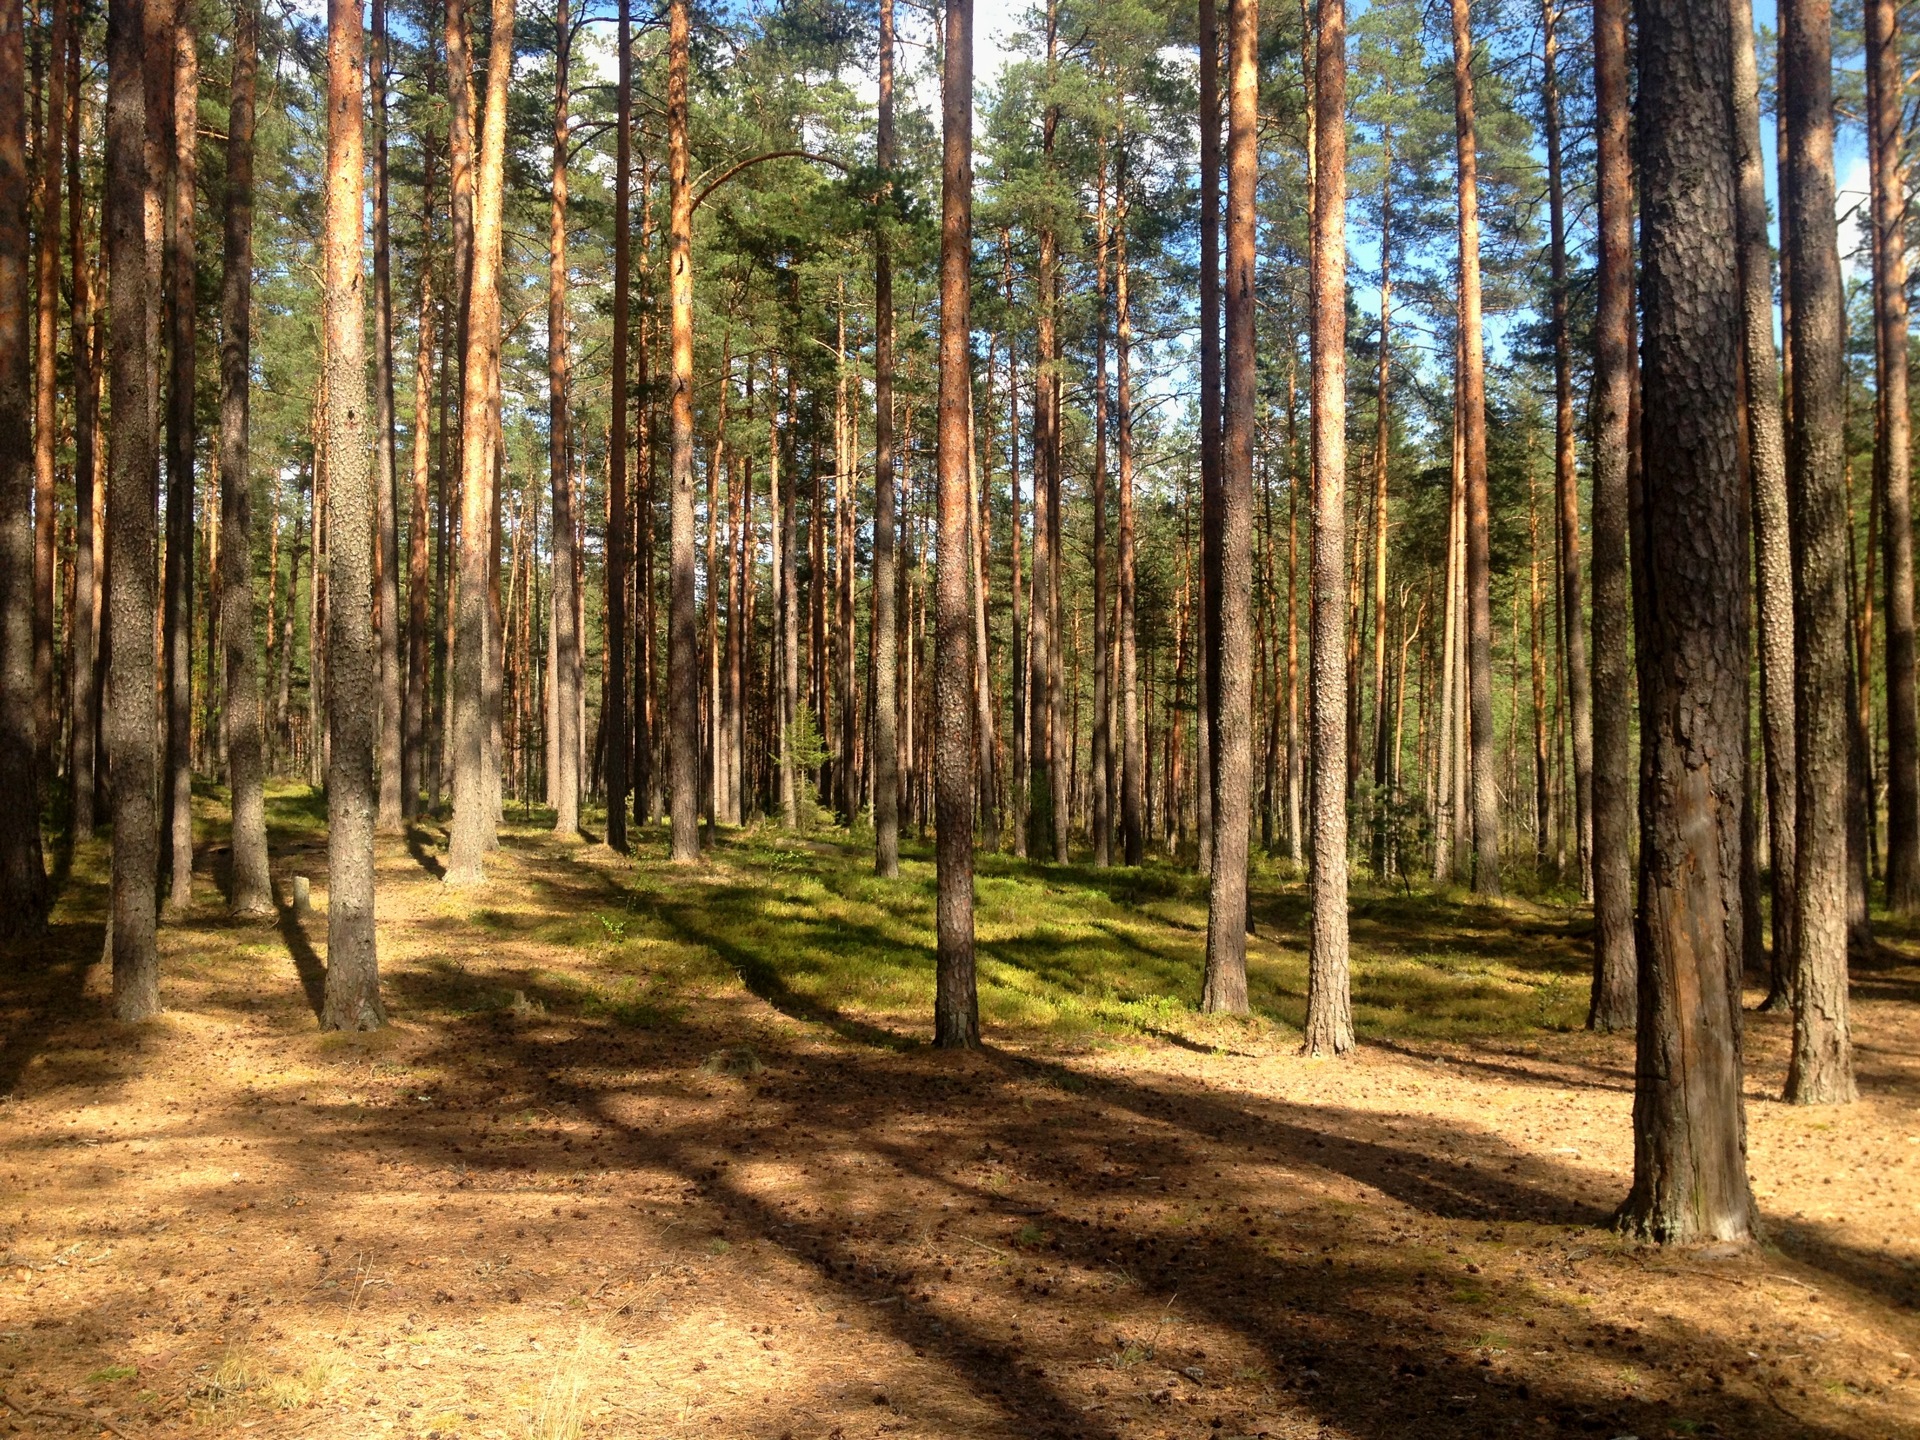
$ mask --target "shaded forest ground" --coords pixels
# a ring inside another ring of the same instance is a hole
[[[1353,1437],[1524,1435],[1861,1437],[1920,1434],[1920,936],[1901,933],[1855,970],[1862,1104],[1840,1112],[1779,1105],[1787,1022],[1749,1018],[1749,1146],[1769,1242],[1756,1253],[1665,1252],[1622,1244],[1604,1226],[1631,1170],[1631,1040],[1584,1034],[1584,920],[1553,906],[1378,891],[1355,900],[1356,998],[1364,1048],[1339,1064],[1294,1055],[1305,978],[1300,887],[1256,876],[1252,1021],[1206,1021],[1191,1012],[1204,939],[1204,892],[1191,874],[985,864],[980,885],[985,1052],[962,1057],[930,1050],[932,865],[911,844],[902,882],[875,882],[858,847],[762,832],[729,837],[699,870],[672,871],[654,834],[633,862],[510,824],[484,891],[448,892],[436,883],[438,830],[380,843],[381,937],[393,1028],[371,1037],[321,1036],[314,1019],[325,947],[323,806],[303,790],[274,797],[275,882],[314,875],[316,914],[238,925],[220,912],[224,830],[209,823],[192,914],[162,930],[164,1017],[129,1031],[104,1016],[103,850],[72,856],[51,939],[0,955],[0,1421],[28,1434],[482,1437],[662,1436]]]

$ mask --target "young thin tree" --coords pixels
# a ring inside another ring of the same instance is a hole
[[[1345,233],[1346,18],[1344,0],[1321,0],[1313,93],[1316,155],[1312,256],[1312,582],[1310,677],[1311,796],[1309,990],[1304,1049],[1308,1055],[1335,1055],[1354,1044],[1350,994],[1347,911],[1348,857],[1345,601],[1346,506],[1345,297],[1347,255]]]
[[[1779,355],[1775,345],[1771,246],[1760,130],[1760,97],[1750,0],[1732,0],[1733,114],[1742,297],[1750,505],[1756,564],[1760,699],[1769,833],[1772,939],[1772,981],[1766,1009],[1784,1005],[1792,965],[1795,861],[1794,631],[1788,493]]]
[[[147,8],[135,0],[115,0],[108,8],[108,79],[103,236],[109,276],[107,319],[116,341],[109,347],[110,433],[106,518],[113,571],[107,588],[109,660],[102,729],[113,782],[109,944],[113,966],[113,1015],[124,1023],[145,1020],[159,1011],[156,917],[159,817],[155,802],[157,711],[155,696],[155,421],[150,354],[147,212],[146,97]],[[15,293],[3,267],[24,260],[25,247],[0,244],[0,294]],[[31,574],[24,549],[19,564],[5,567],[8,576]],[[0,84],[0,105],[12,103],[15,87]],[[11,762],[0,769],[8,785],[19,772]],[[25,456],[24,447],[7,446],[0,457]],[[6,806],[1,824],[11,824],[14,806]]]
[[[396,833],[403,823],[402,736],[404,689],[400,641],[398,507],[394,388],[387,100],[387,0],[372,0],[368,69],[372,138],[372,215],[374,303],[374,459],[377,601],[380,706],[378,736],[378,829]]]
[[[606,676],[602,702],[607,802],[606,844],[618,852],[627,848],[628,746],[628,547],[631,528],[627,484],[628,458],[627,393],[630,308],[632,61],[630,2],[620,0],[618,11],[612,337],[611,342],[608,517],[605,542]]]
[[[1145,843],[1145,750],[1139,689],[1136,532],[1135,528],[1131,366],[1133,336],[1128,251],[1129,205],[1127,151],[1123,132],[1119,155],[1116,189],[1116,405],[1118,464],[1118,592],[1122,733],[1122,763],[1120,816],[1123,862],[1134,867],[1143,863]]]
[[[972,115],[973,81],[972,0],[946,0],[942,66],[942,169],[938,410],[935,671],[935,800],[937,877],[935,1043],[944,1048],[975,1048],[980,1038],[974,959],[973,874],[973,736],[972,621],[969,600],[968,418],[972,400],[969,314],[972,235]]]
[[[428,565],[429,490],[433,472],[433,376],[436,338],[433,246],[437,163],[435,140],[429,128],[421,134],[421,244],[415,354],[408,557],[407,679],[402,753],[403,815],[410,819],[420,815],[422,794],[429,772],[429,619],[433,605]],[[435,94],[435,69],[430,52],[426,62],[428,96]],[[431,45],[431,30],[423,38]]]
[[[1501,892],[1499,819],[1492,695],[1492,637],[1490,575],[1490,503],[1488,487],[1484,344],[1481,281],[1476,109],[1469,0],[1451,0],[1457,153],[1459,298],[1461,335],[1460,397],[1465,474],[1466,638],[1474,892],[1495,896]]]
[[[873,669],[873,812],[876,874],[890,878],[899,873],[898,834],[899,755],[896,733],[897,694],[896,569],[896,493],[893,446],[893,392],[894,346],[892,237],[895,201],[892,174],[896,164],[894,114],[894,0],[879,0],[878,104],[876,161],[883,185],[874,231],[875,357],[875,501],[873,541],[870,658]]]
[[[1739,283],[1734,251],[1733,166],[1726,89],[1731,63],[1727,8],[1671,0],[1643,0],[1637,13],[1645,339],[1642,413],[1645,481],[1636,536],[1643,768],[1639,927],[1641,970],[1634,1119],[1636,1180],[1618,1218],[1624,1228],[1660,1242],[1747,1241],[1753,1236],[1754,1205],[1747,1178],[1741,1076],[1741,817],[1745,785],[1748,663],[1743,489],[1739,461]]]
[[[35,669],[34,470],[28,371],[28,180],[26,168],[24,9],[10,4],[0,16],[0,935],[32,934],[44,924],[48,897],[39,827],[38,762],[40,748]]]
[[[328,458],[329,599],[328,608],[328,951],[322,1029],[370,1031],[386,1023],[379,985],[375,920],[375,730],[378,722],[379,682],[372,612],[374,495],[365,424],[367,381],[365,365],[366,299],[363,280],[364,128],[364,42],[360,0],[330,0],[328,15],[328,148],[324,251],[327,356],[325,440]]]
[[[169,908],[190,904],[193,848],[191,800],[192,676],[197,328],[195,240],[198,62],[190,5],[178,5],[169,39],[172,56],[171,202],[166,208],[164,249],[169,292],[167,347],[170,361],[166,424],[166,544],[164,558],[163,664],[166,699],[166,764],[163,781],[168,830]]]
[[[1894,0],[1867,0],[1866,15],[1872,209],[1874,229],[1874,310],[1878,333],[1875,464],[1885,512],[1881,529],[1885,573],[1888,815],[1886,889],[1888,907],[1899,915],[1920,911],[1920,715],[1916,714],[1913,550],[1911,512],[1910,418],[1908,384],[1907,215],[1903,75],[1898,7]]]
[[[1246,973],[1247,875],[1250,816],[1252,731],[1251,623],[1254,415],[1256,381],[1254,288],[1257,176],[1258,0],[1230,0],[1228,15],[1228,181],[1225,278],[1226,380],[1219,504],[1219,641],[1210,678],[1217,694],[1214,828],[1207,952],[1202,1008],[1210,1012],[1244,1013],[1248,1008]]]
[[[668,62],[667,113],[669,136],[671,342],[672,352],[669,644],[668,671],[670,744],[671,856],[675,863],[695,863],[700,853],[698,818],[701,756],[698,695],[698,646],[695,609],[695,539],[693,425],[693,357],[692,196],[690,188],[688,134],[689,22],[687,0],[670,0],[668,11]]]
[[[556,812],[554,833],[570,839],[578,832],[581,676],[576,663],[577,650],[573,496],[570,459],[569,358],[567,323],[567,233],[569,118],[569,77],[572,33],[567,0],[557,0],[554,17],[556,39],[554,128],[551,190],[548,317],[549,449],[552,507],[552,670],[550,676],[554,735],[549,793]],[[617,364],[613,385],[622,402],[615,415],[624,411],[624,367]]]
[[[220,426],[220,468],[222,515],[220,626],[225,654],[226,694],[225,718],[231,807],[231,912],[242,916],[272,913],[272,899],[263,793],[265,761],[261,727],[253,597],[249,413],[251,361],[250,295],[252,266],[254,101],[259,16],[253,0],[237,0],[233,18],[223,241]]]
[[[486,100],[474,186],[473,235],[462,412],[461,523],[453,685],[455,745],[454,810],[445,880],[452,885],[473,885],[484,880],[484,856],[496,843],[497,817],[487,760],[490,722],[486,700],[486,669],[501,648],[489,640],[489,593],[495,552],[493,399],[501,336],[500,273],[507,99],[512,66],[513,0],[493,0],[493,22],[488,59]]]
[[[1786,0],[1783,11],[1783,83],[1788,135],[1788,249],[1793,321],[1786,338],[1793,365],[1788,467],[1794,476],[1792,527],[1796,665],[1796,868],[1794,1034],[1786,1095],[1794,1103],[1844,1103],[1855,1099],[1848,1019],[1847,954],[1849,677],[1848,516],[1845,465],[1845,315],[1834,213],[1830,0]]]

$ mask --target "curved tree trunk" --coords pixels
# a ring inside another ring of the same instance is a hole
[[[328,365],[325,439],[328,455],[329,607],[328,938],[327,971],[321,1022],[323,1029],[368,1030],[386,1023],[379,991],[375,922],[374,793],[375,732],[379,698],[372,616],[374,494],[366,434],[365,297],[363,277],[364,130],[363,87],[365,54],[359,0],[330,0],[328,42],[328,150],[324,268]],[[511,34],[510,14],[504,30],[496,29],[496,45]]]
[[[1739,977],[1742,955],[1739,883],[1747,743],[1747,586],[1739,439],[1740,294],[1735,256],[1724,240],[1733,230],[1733,168],[1725,91],[1730,62],[1727,8],[1673,0],[1644,0],[1638,10],[1645,307],[1643,512],[1635,532],[1642,553],[1639,649],[1646,787],[1642,797],[1639,935],[1642,961],[1635,1110],[1635,1183],[1619,1215],[1623,1227],[1662,1242],[1748,1241],[1753,1235],[1754,1205],[1746,1174]]]
[[[1346,553],[1345,182],[1346,20],[1344,0],[1321,0],[1315,59],[1314,110],[1316,162],[1312,258],[1312,588],[1309,704],[1311,745],[1308,1002],[1304,1049],[1308,1055],[1340,1054],[1354,1045],[1350,997],[1347,910],[1348,890],[1347,740],[1344,558]]]
[[[1848,532],[1844,451],[1845,317],[1834,216],[1830,0],[1788,0],[1783,12],[1784,101],[1788,125],[1788,233],[1793,324],[1787,335],[1793,383],[1789,437],[1793,505],[1792,528],[1796,647],[1796,869],[1794,1037],[1786,1094],[1795,1103],[1834,1103],[1854,1100],[1847,995],[1849,684]]]
[[[254,92],[257,64],[258,13],[251,0],[240,0],[235,8],[228,122],[223,258],[220,425],[220,468],[222,511],[220,623],[225,655],[226,689],[225,717],[231,808],[231,911],[245,916],[273,911],[263,796],[264,762],[253,598],[249,414],[249,385],[251,370],[250,295],[252,265]]]
[[[972,240],[972,0],[946,0],[942,93],[943,149],[940,269],[941,301],[939,342],[935,703],[937,931],[935,1044],[947,1048],[974,1048],[980,1041],[974,962],[973,877],[973,699],[968,544],[968,416],[971,405],[969,280]]]

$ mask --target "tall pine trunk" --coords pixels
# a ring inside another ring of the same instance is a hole
[[[671,337],[672,341],[669,654],[668,663],[672,860],[690,864],[699,858],[698,814],[700,747],[698,712],[698,648],[695,627],[695,517],[694,513],[692,219],[688,143],[689,23],[687,0],[669,0],[667,120],[669,131]],[[816,593],[823,577],[815,567]]]
[[[44,94],[44,124],[37,138],[39,222],[35,255],[36,271],[33,414],[34,623],[33,652],[37,736],[36,775],[43,785],[53,776],[53,749],[58,730],[54,706],[54,626],[57,412],[57,332],[60,280],[62,132],[65,126],[68,34],[71,27],[71,0],[51,0],[52,21]]]
[[[550,222],[548,345],[550,478],[552,507],[552,658],[549,680],[554,733],[548,791],[556,812],[554,832],[567,839],[576,835],[579,825],[579,709],[581,676],[577,665],[578,647],[569,402],[569,361],[567,322],[568,87],[572,32],[567,0],[558,0],[555,12],[556,41],[555,102]],[[618,378],[613,385],[624,401],[624,386]],[[616,417],[615,425],[624,432],[624,423]]]
[[[386,1023],[379,990],[375,920],[375,746],[379,699],[376,643],[372,623],[374,494],[365,423],[367,380],[365,361],[366,300],[363,273],[364,138],[363,93],[365,53],[359,0],[330,0],[328,38],[328,150],[323,269],[328,363],[325,433],[329,492],[325,524],[330,534],[328,628],[328,951],[322,1029],[368,1031]]]
[[[170,43],[173,67],[170,195],[165,226],[165,265],[169,290],[166,443],[166,542],[164,558],[163,666],[166,701],[166,764],[163,784],[168,830],[169,907],[178,908],[190,903],[193,858],[191,736],[192,619],[195,479],[196,281],[194,225],[197,142],[197,53],[190,8],[183,3],[175,10]]]
[[[1546,0],[1543,6],[1544,46],[1543,104],[1549,169],[1552,311],[1555,388],[1555,469],[1558,533],[1559,619],[1565,654],[1565,682],[1570,714],[1577,880],[1583,898],[1592,896],[1592,817],[1593,751],[1590,674],[1587,652],[1580,536],[1566,235],[1565,190],[1559,80],[1558,4]]]
[[[1092,510],[1093,638],[1091,761],[1091,823],[1094,865],[1105,868],[1112,862],[1113,818],[1110,803],[1111,754],[1109,671],[1109,578],[1107,512],[1109,416],[1107,305],[1112,223],[1108,206],[1108,160],[1103,156],[1096,206],[1095,343],[1095,434],[1089,502]]]
[[[873,710],[875,871],[884,878],[898,876],[899,762],[897,737],[896,514],[897,507],[893,447],[893,347],[892,234],[894,197],[891,173],[896,163],[894,124],[894,0],[880,0],[879,80],[876,160],[884,188],[875,226],[875,501],[872,576],[870,659],[873,669],[874,706]]]
[[[39,828],[38,758],[41,748],[35,669],[34,459],[31,434],[32,408],[28,372],[28,183],[26,160],[24,9],[12,4],[0,16],[0,935],[36,933],[44,922],[49,901]],[[157,1009],[157,995],[142,1013]],[[120,879],[116,845],[116,880]]]
[[[230,910],[239,915],[272,913],[263,791],[265,765],[257,668],[253,589],[249,408],[251,361],[250,296],[252,266],[254,94],[257,65],[258,13],[252,0],[239,0],[235,7],[227,141],[220,365],[221,598],[226,684],[226,742],[231,800],[231,865]]]
[[[1321,0],[1315,56],[1313,99],[1316,158],[1311,275],[1312,297],[1312,512],[1309,715],[1311,749],[1308,1003],[1303,1050],[1310,1055],[1340,1054],[1354,1045],[1350,997],[1347,910],[1348,884],[1347,744],[1345,614],[1343,566],[1346,552],[1345,221],[1346,18],[1344,0]]]
[[[1132,325],[1128,245],[1127,155],[1123,131],[1116,188],[1116,266],[1115,289],[1116,327],[1116,411],[1118,463],[1118,623],[1122,756],[1119,816],[1123,862],[1134,867],[1144,862],[1146,820],[1145,743],[1143,738],[1138,650],[1137,585],[1131,371]]]
[[[402,736],[404,695],[399,578],[398,490],[395,424],[387,99],[387,0],[372,0],[368,69],[372,137],[372,221],[374,304],[374,461],[376,544],[375,563],[380,683],[378,746],[378,829],[397,833],[403,822]]]
[[[1750,0],[1732,0],[1733,111],[1738,237],[1741,270],[1749,496],[1756,561],[1760,699],[1769,835],[1773,949],[1769,993],[1763,1010],[1786,1005],[1793,953],[1796,799],[1794,712],[1794,633],[1788,491],[1779,355],[1775,345],[1771,246],[1760,130],[1760,98]]]
[[[1878,332],[1876,467],[1886,512],[1882,529],[1885,567],[1888,809],[1887,903],[1896,914],[1911,914],[1920,909],[1920,720],[1916,715],[1908,341],[1905,136],[1903,128],[1904,89],[1897,4],[1892,0],[1869,0],[1866,8],[1871,148],[1875,315]]]
[[[496,771],[490,767],[489,670],[503,650],[489,635],[489,605],[497,552],[494,508],[496,453],[493,403],[501,343],[500,279],[507,95],[512,66],[513,0],[493,0],[485,108],[472,188],[474,200],[461,429],[461,507],[453,668],[454,812],[445,880],[452,885],[474,885],[484,880],[484,855],[496,844]]]
[[[1637,964],[1633,923],[1631,840],[1634,825],[1628,557],[1630,427],[1634,337],[1632,251],[1633,209],[1627,69],[1627,0],[1594,0],[1595,99],[1598,184],[1598,266],[1592,408],[1592,504],[1593,646],[1591,662],[1594,741],[1593,817],[1594,959],[1588,1026],[1602,1032],[1625,1028],[1636,1016]]]
[[[91,839],[94,832],[96,747],[99,720],[97,663],[100,613],[96,600],[101,572],[97,560],[103,538],[94,520],[103,500],[97,480],[99,360],[91,268],[87,253],[81,145],[81,38],[78,26],[70,27],[66,64],[68,68],[67,154],[72,293],[70,308],[74,385],[75,603],[71,622],[68,751],[69,832],[75,844]]]
[[[972,0],[946,0],[942,86],[943,157],[941,213],[937,484],[938,528],[935,649],[935,784],[937,893],[935,1043],[946,1048],[974,1048],[980,1041],[974,962],[973,871],[973,696],[968,544],[968,416],[971,405],[969,276],[972,242]]]
[[[1845,317],[1834,215],[1830,0],[1787,0],[1783,12],[1784,101],[1788,125],[1788,231],[1793,322],[1787,334],[1793,385],[1789,434],[1790,472],[1794,475],[1792,524],[1796,667],[1796,867],[1794,1037],[1786,1094],[1795,1103],[1842,1103],[1854,1100],[1847,994],[1849,683],[1848,531],[1844,445]],[[1655,446],[1648,445],[1649,491]]]
[[[430,791],[428,750],[431,732],[429,711],[430,619],[433,604],[428,562],[429,499],[433,474],[433,362],[436,342],[433,245],[435,206],[436,154],[430,132],[422,135],[420,275],[416,333],[408,549],[408,603],[405,705],[402,754],[403,814],[410,819],[420,815],[423,787]],[[425,37],[429,52],[425,67],[428,96],[435,90],[430,30]]]
[[[1642,793],[1639,928],[1641,975],[1634,1117],[1636,1181],[1619,1217],[1623,1227],[1662,1242],[1748,1241],[1753,1233],[1754,1205],[1746,1174],[1741,1049],[1739,876],[1747,746],[1747,589],[1738,425],[1740,302],[1735,254],[1725,242],[1733,230],[1733,162],[1725,91],[1730,63],[1727,9],[1675,0],[1644,0],[1639,7],[1639,99],[1645,335],[1643,384],[1644,500],[1636,529],[1642,731],[1647,783]]]

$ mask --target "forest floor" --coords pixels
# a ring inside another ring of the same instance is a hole
[[[1133,873],[984,859],[979,889],[984,1050],[962,1055],[930,1049],[932,869],[913,844],[900,882],[880,883],[845,835],[725,834],[706,864],[674,870],[653,833],[632,860],[512,823],[481,890],[438,885],[439,829],[380,841],[380,945],[393,1026],[372,1036],[321,1035],[314,1020],[325,948],[323,807],[303,790],[272,799],[275,883],[314,876],[314,913],[239,924],[223,914],[224,829],[209,801],[195,908],[161,930],[164,1016],[128,1029],[105,1015],[103,850],[70,856],[51,938],[0,954],[0,1429],[47,1435],[224,1435],[529,1440],[599,1437],[1335,1437],[1603,1436],[1871,1437],[1920,1434],[1920,934],[1896,932],[1854,971],[1860,1104],[1826,1111],[1781,1105],[1787,1021],[1748,1017],[1748,1144],[1767,1242],[1741,1254],[1636,1246],[1607,1228],[1631,1172],[1632,1040],[1584,1033],[1586,922],[1568,907],[1381,889],[1356,894],[1353,925],[1360,1049],[1336,1063],[1299,1058],[1305,906],[1297,883],[1256,875],[1251,1021],[1195,1015],[1205,894],[1194,876],[1159,864]]]

